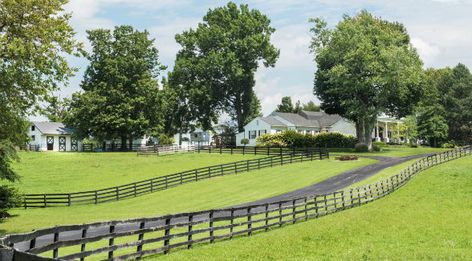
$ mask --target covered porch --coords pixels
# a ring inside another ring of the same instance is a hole
[[[373,137],[378,142],[385,142],[387,143],[392,142],[401,143],[405,143],[409,142],[408,137],[403,136],[401,130],[401,126],[403,122],[402,120],[386,117],[378,117],[374,130]]]

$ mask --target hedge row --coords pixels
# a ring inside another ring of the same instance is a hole
[[[274,134],[264,134],[257,138],[257,146],[280,147],[319,147],[342,148],[353,148],[357,142],[356,138],[352,136],[336,132],[325,132],[314,135],[308,134],[301,134],[296,131],[292,130],[288,130],[280,133]]]

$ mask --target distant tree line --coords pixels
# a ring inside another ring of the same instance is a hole
[[[310,101],[305,104],[301,104],[299,100],[293,105],[292,101],[290,96],[285,96],[281,98],[281,103],[277,106],[275,111],[279,112],[292,113],[298,113],[302,111],[320,111],[320,106],[316,105],[313,101]]]

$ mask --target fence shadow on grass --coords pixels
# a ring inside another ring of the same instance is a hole
[[[122,221],[111,221],[80,225],[60,226],[36,231],[24,234],[8,235],[0,240],[3,247],[0,252],[6,253],[3,260],[24,260],[26,255],[28,260],[61,259],[67,260],[82,259],[92,256],[99,259],[131,259],[153,254],[166,254],[173,249],[191,249],[195,244],[213,243],[219,240],[231,239],[237,236],[250,236],[254,233],[323,216],[371,202],[376,199],[386,196],[403,186],[415,175],[421,171],[445,162],[463,157],[471,154],[471,146],[456,149],[440,153],[420,159],[396,175],[372,184],[351,189],[347,191],[339,191],[322,195],[314,195],[271,203],[250,205],[242,207],[217,209],[187,213],[182,213],[151,218],[134,219]],[[7,259],[6,254],[10,254],[11,258]]]

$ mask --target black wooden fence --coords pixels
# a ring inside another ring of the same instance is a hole
[[[340,211],[364,204],[385,196],[393,192],[407,183],[414,175],[423,170],[436,165],[471,154],[471,147],[469,146],[420,159],[398,174],[371,185],[362,186],[345,191],[339,191],[323,195],[314,195],[283,201],[232,208],[216,209],[196,212],[175,214],[152,218],[145,218],[122,221],[113,221],[79,225],[62,226],[39,230],[24,234],[9,235],[0,239],[0,243],[5,247],[9,247],[11,252],[16,251],[23,255],[30,255],[28,260],[40,260],[38,255],[64,260],[81,259],[92,256],[97,259],[132,259],[152,254],[167,253],[173,249],[192,248],[194,244],[205,243],[212,243],[216,241],[245,235],[250,236],[254,233],[271,229]],[[9,260],[20,260],[13,257]]]
[[[324,148],[314,147],[295,147],[291,148],[285,147],[260,147],[256,146],[234,147],[219,147],[204,146],[197,147],[197,153],[208,153],[231,154],[256,155],[278,155],[289,154],[310,152],[319,153],[323,153],[329,156],[328,150]]]
[[[285,153],[275,156],[270,156],[263,158],[239,161],[235,162],[198,168],[177,173],[153,178],[118,186],[97,190],[69,193],[51,193],[25,194],[23,198],[23,208],[41,207],[68,206],[82,204],[96,204],[130,198],[145,194],[151,193],[184,184],[214,177],[271,167],[305,161],[320,160],[329,156],[326,150],[320,149],[300,150],[293,153]]]

